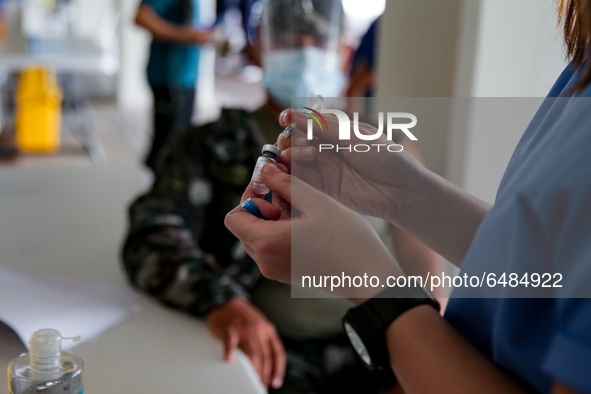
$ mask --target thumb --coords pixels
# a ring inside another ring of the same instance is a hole
[[[325,202],[331,198],[308,184],[293,176],[283,172],[274,165],[270,164],[264,166],[261,172],[263,181],[272,192],[279,196],[301,212],[309,212],[317,210]]]
[[[224,354],[224,358],[226,362],[233,362],[234,358],[234,352],[237,347],[239,343],[239,337],[238,332],[234,328],[230,326],[227,331],[226,336],[224,343],[225,347]]]

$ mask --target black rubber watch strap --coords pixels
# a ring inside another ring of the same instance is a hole
[[[373,298],[349,310],[343,319],[343,324],[347,323],[353,327],[363,342],[372,360],[372,365],[365,365],[372,369],[384,369],[389,368],[389,359],[387,347],[385,340],[385,331],[394,320],[407,311],[417,306],[426,304],[432,306],[439,311],[440,307],[438,302],[422,287],[412,288],[389,288],[379,293]],[[404,293],[405,297],[401,297]]]

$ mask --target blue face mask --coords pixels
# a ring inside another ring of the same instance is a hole
[[[263,55],[264,79],[264,85],[273,98],[280,104],[286,108],[291,107],[291,97],[307,97],[310,92],[327,97],[339,97],[345,83],[345,78],[342,68],[342,62],[339,55],[316,47],[306,47],[295,49],[277,50]]]

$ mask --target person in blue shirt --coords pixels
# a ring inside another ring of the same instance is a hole
[[[385,326],[382,340],[389,353],[389,364],[404,392],[506,393],[510,392],[591,393],[591,207],[591,64],[587,60],[591,47],[591,0],[566,0],[561,2],[559,15],[563,22],[567,48],[572,61],[559,78],[523,135],[509,163],[492,206],[470,195],[423,167],[405,153],[379,155],[380,165],[368,165],[366,156],[338,152],[320,152],[312,146],[304,146],[306,138],[283,143],[285,169],[269,164],[262,169],[262,180],[274,193],[274,202],[268,202],[247,189],[242,199],[252,198],[266,220],[257,218],[238,206],[226,216],[225,224],[240,240],[266,276],[283,281],[297,281],[291,274],[292,257],[300,253],[325,272],[340,272],[345,266],[350,274],[376,271],[399,277],[405,275],[358,214],[350,210],[383,217],[413,234],[462,270],[461,275],[519,273],[519,282],[525,273],[531,286],[501,286],[479,289],[455,288],[443,318],[432,306],[423,304],[408,309]],[[285,172],[290,166],[289,158],[299,164],[316,163],[307,184]],[[308,116],[298,111],[287,110],[279,118],[283,127],[293,122],[299,130],[306,130]],[[354,304],[362,305],[378,293],[367,287],[347,296]],[[534,274],[553,273],[550,287],[533,286]],[[336,133],[325,131],[313,134],[322,142],[337,143]],[[304,251],[290,250],[295,233],[306,246]],[[329,130],[338,130],[337,120],[325,114]],[[292,220],[288,208],[292,201],[300,216]],[[399,298],[390,300],[392,308],[402,303]],[[561,287],[553,287],[558,272]],[[365,125],[367,135],[376,129]]]
[[[199,46],[213,42],[213,32],[196,28],[199,12],[199,0],[142,0],[135,17],[135,23],[144,28],[152,35],[147,71],[147,76],[154,98],[153,139],[151,148],[146,159],[146,165],[153,170],[161,149],[169,143],[175,135],[187,128],[190,124],[195,96],[195,86],[198,74]]]
[[[373,89],[375,72],[376,50],[377,38],[376,34],[378,27],[379,19],[372,23],[362,38],[351,60],[351,67],[349,83],[347,88],[346,97],[372,97],[374,94]]]

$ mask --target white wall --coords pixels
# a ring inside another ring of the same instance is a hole
[[[121,109],[128,110],[144,109],[150,107],[152,102],[151,94],[146,79],[146,68],[150,38],[149,34],[134,25],[133,21],[139,0],[120,0],[121,13],[120,48],[121,54],[119,79],[117,92],[118,104]]]
[[[529,97],[530,99],[496,101],[488,99],[487,106],[503,106],[503,113],[496,117],[498,126],[492,131],[481,117],[473,117],[466,134],[458,133],[449,138],[449,149],[454,151],[448,158],[446,174],[468,191],[488,201],[493,203],[498,184],[513,151],[520,137],[540,102],[539,98],[546,96],[553,83],[565,66],[562,42],[562,33],[557,26],[555,0],[480,0],[479,7],[464,8],[462,35],[475,37],[472,48],[460,50],[458,64],[466,64],[466,56],[473,58],[472,72],[466,75],[456,74],[456,95],[475,97]],[[479,22],[474,26],[474,20]]]
[[[479,24],[474,81],[471,96],[482,97],[492,96],[507,97],[541,97],[547,94],[554,81],[565,66],[562,43],[562,31],[557,27],[555,0],[482,0],[478,16]]]
[[[555,27],[555,0],[393,0],[387,2],[387,7],[381,23],[377,86],[378,97],[415,96],[430,97],[444,96],[477,97],[544,97],[565,65],[561,41],[561,31]],[[500,178],[524,126],[498,128],[493,135],[480,127],[471,118],[465,131],[455,129],[444,135],[437,135],[430,141],[420,141],[418,146],[428,166],[479,197],[492,201]],[[533,101],[522,105],[523,112],[534,111]]]
[[[443,97],[452,96],[454,89],[454,75],[456,68],[456,58],[460,11],[462,3],[460,0],[389,0],[379,26],[378,75],[376,86],[377,97]],[[428,139],[420,139],[417,145],[428,167],[443,175],[445,168],[445,149],[441,148],[446,146],[448,136],[444,133],[435,133]]]
[[[115,34],[116,30],[115,19],[118,13],[117,6],[118,0],[77,0],[74,4],[76,12],[76,19],[74,22],[74,28],[77,34],[83,36],[96,36],[97,32],[103,35]]]

